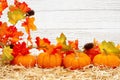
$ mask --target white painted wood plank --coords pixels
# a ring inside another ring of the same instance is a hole
[[[28,6],[33,6],[33,7],[37,5],[38,6],[40,6],[44,4],[45,6],[49,6],[49,7],[46,8],[47,12],[43,7],[44,10],[36,11],[34,12],[36,12],[35,17],[36,15],[36,24],[38,28],[87,28],[85,29],[90,28],[120,28],[120,13],[119,15],[120,11],[119,10],[115,10],[116,8],[112,10],[110,10],[107,8],[108,10],[105,9],[105,10],[101,8],[103,10],[99,10],[99,8],[97,8],[94,10],[93,10],[90,8],[86,8],[83,10],[70,10],[64,6],[62,6],[63,1],[65,5],[66,4],[69,4],[67,5],[74,3],[74,4],[77,3],[83,4],[84,2],[84,5],[88,4],[97,3],[98,2],[99,4],[106,3],[111,3],[112,5],[115,4],[119,4],[119,2],[120,0],[92,0],[92,1],[90,0],[69,0],[70,1],[66,0],[65,1],[61,0],[33,0],[29,1],[31,0],[26,0],[26,2],[30,5]],[[57,4],[61,9],[61,10],[57,8],[54,10],[55,9],[46,4]],[[0,20],[4,21],[7,21],[7,15],[3,15],[2,19]],[[62,7],[66,8],[66,10],[62,10]],[[10,2],[14,1],[12,0],[8,1]],[[71,8],[75,7],[73,6],[69,7]],[[89,2],[90,1],[91,1],[92,2],[91,3]],[[18,25],[19,27],[21,26],[19,25]],[[60,7],[59,4],[61,5]],[[101,6],[103,7],[102,4]],[[23,1],[25,0],[21,0]],[[61,2],[61,4],[59,3]],[[42,2],[43,4],[41,4]],[[37,6],[36,8],[38,8]],[[111,7],[110,9],[112,9]],[[79,1],[81,2],[78,2]]]
[[[116,9],[120,9],[120,0],[23,0],[21,1],[26,1],[29,5],[30,6],[37,11],[44,10],[42,11],[51,10],[77,10],[84,9],[82,10],[87,9],[96,9],[94,10],[99,9],[104,9],[102,10],[110,9],[114,9],[112,10]]]
[[[63,32],[66,36],[68,41],[69,40],[74,40],[78,39],[79,41],[79,46],[83,46],[85,43],[92,42],[95,37],[99,42],[100,42],[104,40],[108,41],[112,41],[116,43],[116,44],[120,43],[120,36],[119,38],[120,34],[120,30],[118,29],[39,29],[36,31],[32,32],[32,38],[34,42],[36,36],[38,36],[42,38],[44,37],[48,38],[51,42],[52,43],[56,43],[56,37],[60,37],[58,36]],[[28,36],[24,36],[25,41],[26,39],[26,37]],[[23,30],[22,28],[21,30]]]
[[[35,22],[38,28],[38,30],[37,31],[32,33],[33,39],[34,40],[36,36],[45,37],[49,38],[52,42],[53,43],[57,42],[56,41],[55,38],[60,35],[61,32],[64,32],[68,39],[68,40],[72,40],[79,39],[80,46],[84,45],[86,42],[90,42],[95,38],[99,41],[105,40],[114,41],[117,43],[120,43],[120,10],[119,12],[120,6],[120,0],[23,0],[21,1],[26,1],[29,5],[31,7],[34,9],[35,9],[36,15],[35,13],[36,21],[37,22]],[[7,15],[4,15],[2,19],[0,19],[0,20],[5,21],[7,21]],[[16,26],[20,28],[20,24],[16,24],[18,25]],[[24,39],[26,39],[26,35],[25,34]],[[14,0],[8,0],[11,2]]]
[[[118,29],[116,28],[120,29],[120,11],[96,11],[98,10],[94,11],[89,10],[87,11],[61,11],[45,12],[36,12],[35,15],[36,20],[35,21],[36,26],[41,29],[42,28],[44,29],[49,28],[47,29],[52,28],[59,28],[57,29],[64,28],[82,28],[89,29],[94,28],[92,29],[97,28],[114,28]],[[1,19],[0,20],[4,21],[8,21],[7,19],[7,15],[3,15]],[[21,24],[17,25],[19,27],[22,25],[19,25]]]
[[[38,27],[39,28],[87,28],[85,29],[90,28],[120,28],[120,11],[57,11],[55,12],[36,12],[36,16],[35,14],[36,20],[36,24]]]

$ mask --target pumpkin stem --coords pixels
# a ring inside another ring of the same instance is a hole
[[[74,50],[76,49],[72,50],[76,53],[79,52],[83,52],[80,50]]]
[[[94,38],[93,42],[95,46],[99,45],[99,42]]]
[[[0,41],[0,45],[3,49],[4,47],[4,46]]]
[[[83,52],[80,50],[74,50],[76,49],[73,50],[76,56],[76,59],[78,57],[78,53]]]
[[[108,54],[108,53],[106,49],[103,49],[104,52],[107,56]]]

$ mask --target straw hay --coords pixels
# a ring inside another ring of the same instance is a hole
[[[0,66],[0,80],[119,80],[120,76],[120,67],[114,68],[116,69],[106,68],[102,68],[102,69],[98,67],[96,67],[92,65],[87,66],[82,69],[78,70],[74,70],[64,69],[63,67],[59,67],[48,69],[44,69],[36,67],[32,68],[26,68],[22,66],[17,66],[7,65],[3,65],[5,66]]]

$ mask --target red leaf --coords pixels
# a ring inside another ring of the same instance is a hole
[[[21,55],[24,55],[29,54],[29,48],[27,47],[25,42],[20,43],[19,41],[18,43],[14,45],[13,50],[13,54],[12,52],[13,56]]]

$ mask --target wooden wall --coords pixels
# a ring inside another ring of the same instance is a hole
[[[37,31],[33,33],[33,38],[36,36],[47,37],[53,42],[55,42],[55,38],[60,35],[61,32],[64,32],[69,40],[72,40],[79,39],[80,43],[80,45],[82,45],[87,42],[91,42],[95,37],[98,41],[106,40],[111,41],[117,42],[115,43],[120,43],[120,0],[20,0],[27,2],[32,9],[35,10],[35,14],[36,20],[35,22],[38,28],[38,30]],[[6,20],[6,17],[4,17],[3,20]],[[14,1],[12,0],[8,1],[10,2]]]

